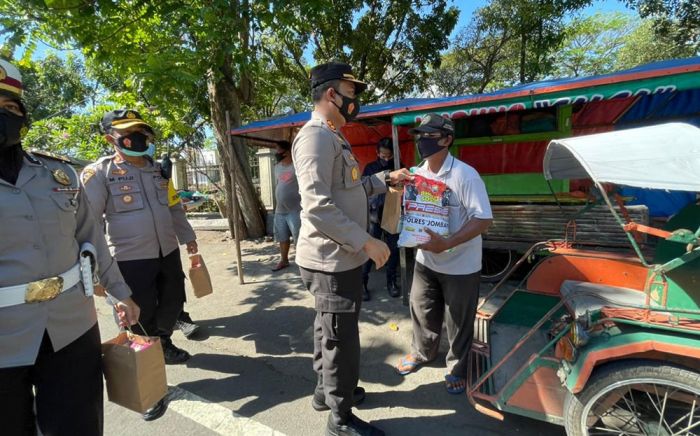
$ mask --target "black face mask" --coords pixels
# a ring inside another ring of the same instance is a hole
[[[127,135],[118,137],[117,142],[118,147],[123,151],[125,151],[127,155],[131,155],[131,153],[141,154],[145,154],[149,147],[148,142],[148,136],[140,132],[133,132]]]
[[[5,109],[0,109],[0,148],[12,147],[20,144],[22,138],[26,132],[27,128],[27,120],[26,116],[19,116]]]
[[[446,148],[437,143],[444,138],[420,138],[417,145],[422,159],[425,159],[438,152]]]
[[[382,168],[388,168],[390,165],[392,161],[393,160],[388,160],[381,158],[379,158],[379,162]]]
[[[336,94],[340,96],[342,100],[342,103],[339,107],[333,100],[333,104],[338,108],[341,115],[345,120],[346,122],[350,122],[354,120],[358,114],[360,110],[360,105],[357,97],[353,98],[348,97],[335,90]]]
[[[285,159],[286,155],[286,152],[278,152],[276,153],[275,154],[275,158],[278,163]]]

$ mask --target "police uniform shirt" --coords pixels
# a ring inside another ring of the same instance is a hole
[[[120,159],[116,154],[101,159],[85,168],[81,176],[81,180],[96,216],[106,221],[106,229],[109,246],[117,261],[125,261],[157,258],[161,255],[166,256],[178,248],[178,239],[182,245],[195,240],[196,236],[187,220],[181,202],[170,181],[162,176],[160,164],[148,161],[145,167],[137,167]]]
[[[363,179],[359,169],[359,164],[352,152],[349,144],[328,120],[315,111],[311,120],[302,127],[293,143],[293,160],[298,179],[302,208],[301,217],[302,223],[297,248],[296,263],[303,268],[327,272],[338,272],[350,270],[364,264],[369,259],[362,248],[370,236],[367,232],[368,220],[368,196],[386,192],[383,172]]]
[[[65,273],[78,262],[80,245],[88,241],[96,247],[100,282],[117,300],[128,298],[131,293],[107,247],[102,229],[92,214],[86,197],[80,189],[77,173],[66,163],[42,156],[26,155],[15,186],[0,178],[0,288],[25,284]],[[82,282],[49,301],[23,304],[0,308],[0,368],[21,366],[34,364],[45,331],[47,331],[54,350],[58,351],[81,336],[97,322],[93,297],[85,297]]]

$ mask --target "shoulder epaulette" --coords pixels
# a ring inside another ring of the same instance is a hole
[[[98,158],[94,163],[95,164],[105,162],[105,161],[113,159],[115,157],[114,153],[113,155],[109,155]]]
[[[67,157],[63,156],[53,153],[47,151],[41,150],[31,149],[28,154],[35,155],[37,156],[59,161],[70,164],[73,162]]]

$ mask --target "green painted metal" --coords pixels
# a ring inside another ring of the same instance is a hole
[[[668,282],[668,298],[667,303],[668,307],[690,310],[700,310],[700,258],[689,259],[687,251],[687,244],[665,240],[658,240],[655,250],[654,259],[655,264],[668,264],[679,257],[686,256],[686,258],[681,260],[682,265],[668,271],[665,275]],[[672,231],[680,229],[694,229],[700,225],[700,204],[691,204],[680,211],[666,223],[663,230]],[[662,287],[657,285],[651,296],[661,295],[663,291]],[[697,316],[688,315],[696,319]],[[696,252],[699,247],[695,247]]]
[[[491,322],[501,322],[507,324],[522,326],[533,326],[551,309],[561,300],[558,297],[521,291],[516,291],[501,308]]]
[[[676,345],[696,348],[700,347],[700,339],[687,335],[657,330],[651,330],[647,328],[636,328],[632,326],[628,326],[623,330],[619,330],[619,334],[614,334],[609,331],[608,334],[592,337],[587,345],[579,349],[579,355],[576,361],[568,365],[570,370],[565,382],[566,386],[571,392],[581,376],[581,369],[591,353],[616,347],[647,341],[652,341]]]
[[[576,102],[584,103],[590,101],[611,99],[622,94],[637,95],[644,93],[658,93],[673,90],[680,91],[690,89],[696,89],[700,79],[700,72],[690,72],[681,74],[596,86],[585,88],[533,95],[528,95],[515,98],[503,99],[495,99],[491,101],[473,103],[468,105],[439,108],[434,108],[428,111],[423,110],[394,115],[392,122],[396,125],[408,125],[415,124],[419,118],[430,112],[437,112],[449,115],[454,118],[515,110],[523,110],[567,105]]]
[[[625,233],[629,241],[640,260],[643,265],[648,267],[649,265],[646,260],[634,236],[630,231],[624,230],[625,224],[620,216],[616,211],[610,200],[608,195],[604,187],[596,180],[594,182],[598,190],[613,216],[620,226]]]
[[[661,273],[667,273],[680,267],[687,264],[691,264],[692,262],[700,258],[700,247],[688,252],[677,258],[671,260],[664,264],[655,266],[654,271]]]
[[[471,138],[460,138],[459,136],[455,139],[454,144],[459,146],[482,145],[509,143],[544,141],[569,137],[573,135],[571,119],[572,109],[571,104],[557,107],[557,126],[556,130],[546,132],[518,134],[512,135],[499,135]]]
[[[495,195],[499,196],[508,195],[537,195],[552,194],[542,173],[516,173],[514,174],[506,174],[482,175],[481,177],[485,184],[487,192],[490,196]],[[552,180],[552,187],[557,193],[569,192],[569,180]]]
[[[610,320],[618,324],[625,324],[641,328],[652,330],[659,330],[671,333],[672,334],[685,334],[700,337],[700,331],[694,330],[684,329],[681,327],[676,327],[666,326],[627,319],[615,318],[605,318],[606,320]]]
[[[571,135],[557,131],[548,132],[495,136],[491,136],[471,138],[463,138],[455,139],[455,144],[459,146],[490,145],[493,144],[547,141],[563,138],[570,136]]]

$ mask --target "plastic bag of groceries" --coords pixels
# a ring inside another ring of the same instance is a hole
[[[451,191],[443,182],[416,175],[412,183],[405,186],[403,196],[404,214],[401,221],[402,226],[397,245],[404,247],[415,247],[430,241],[430,236],[424,229],[429,229],[443,236],[449,236],[449,198]]]

